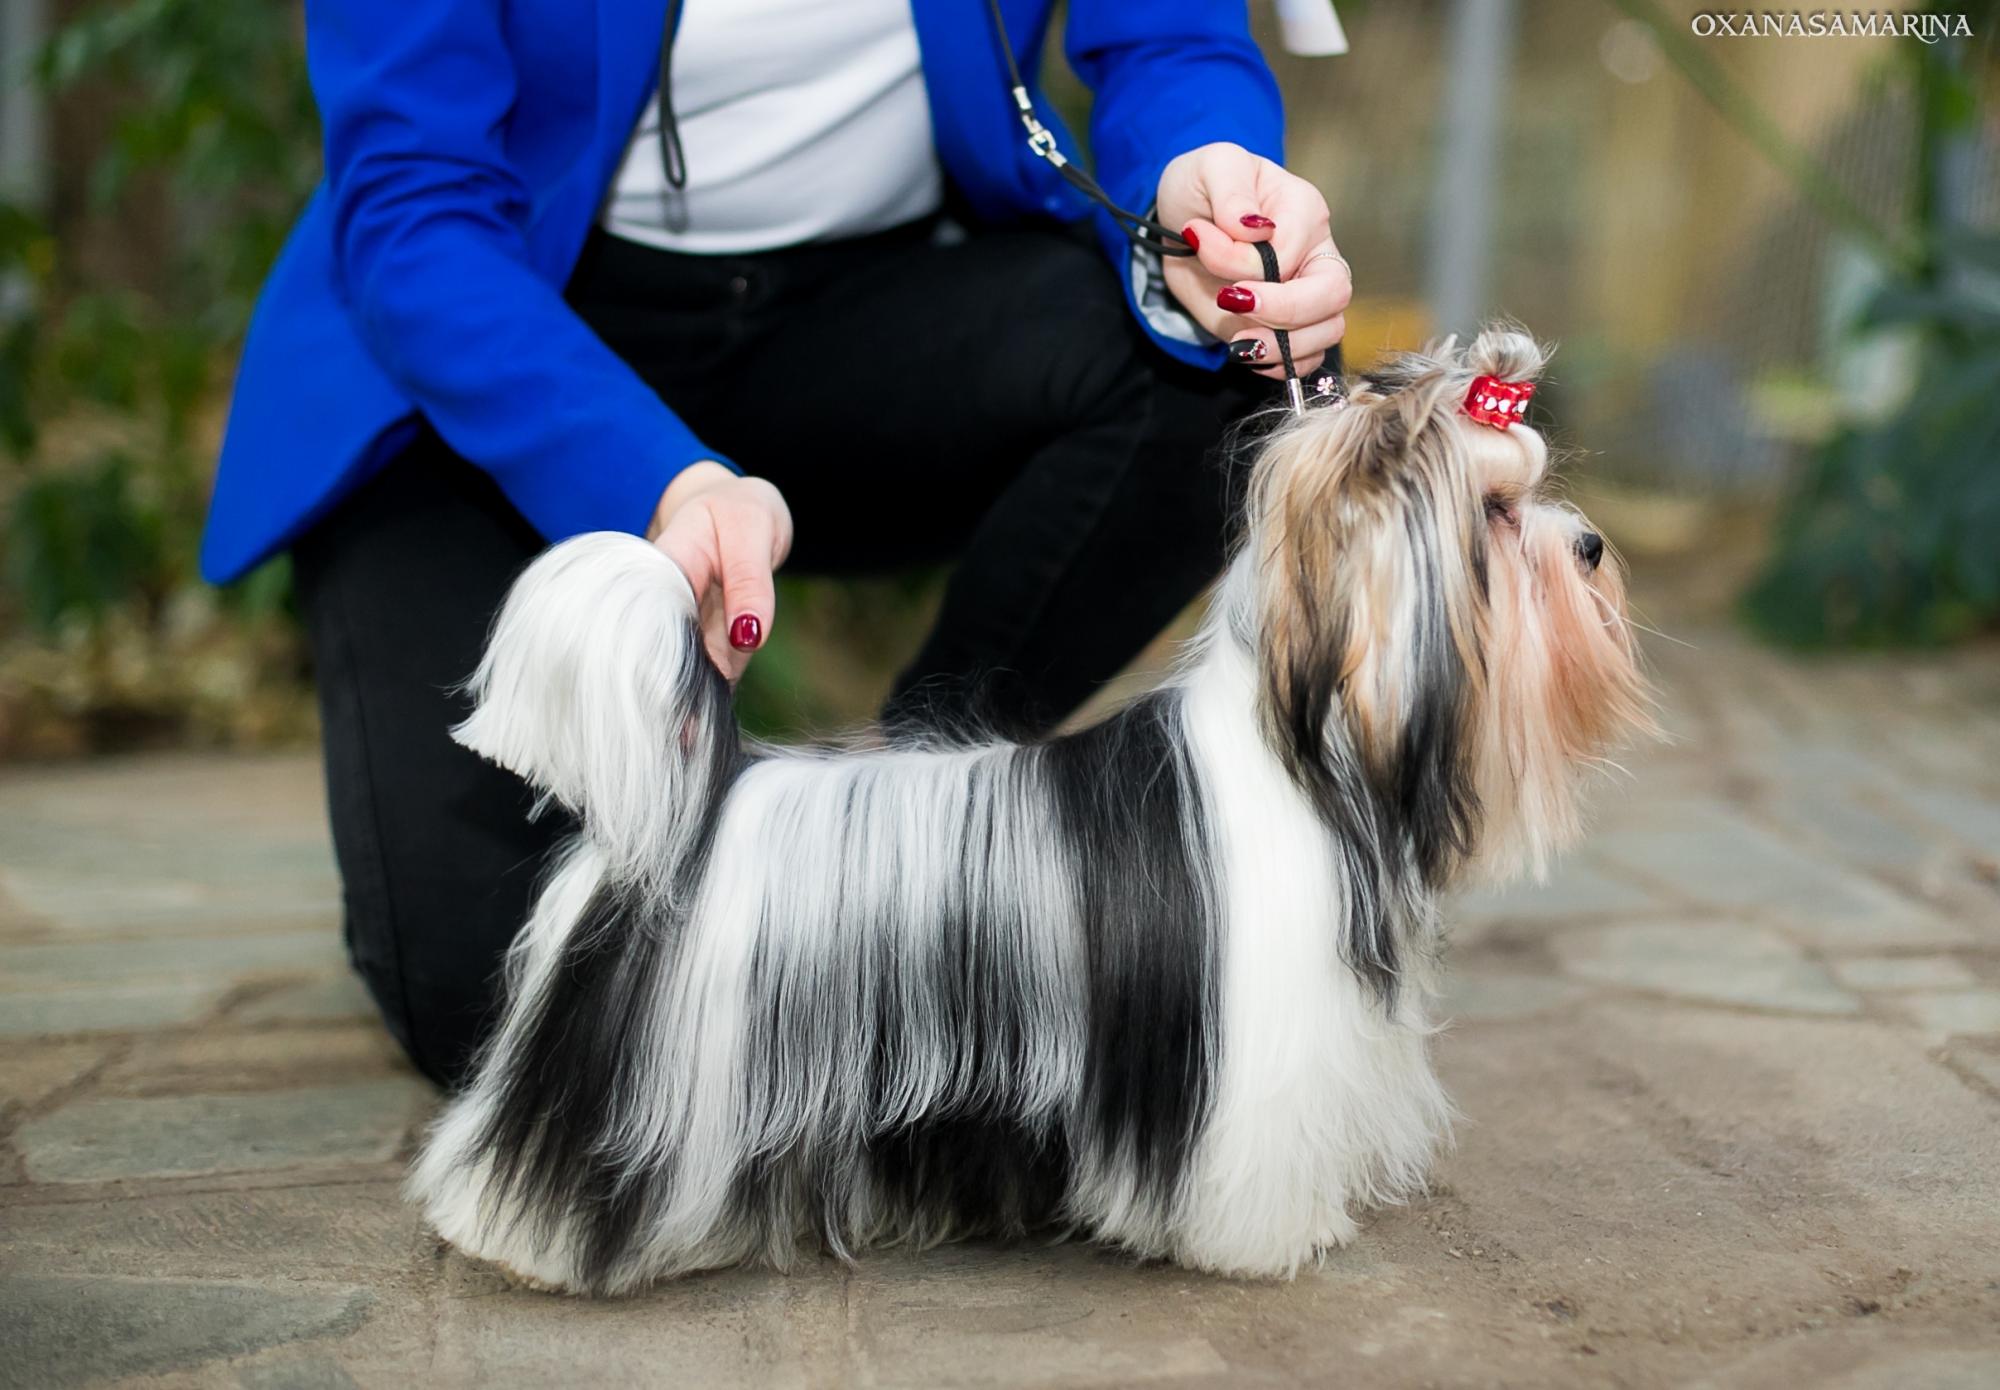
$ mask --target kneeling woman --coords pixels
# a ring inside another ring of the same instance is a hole
[[[1350,287],[1319,192],[1282,168],[1279,97],[1236,3],[1070,0],[1070,62],[1095,93],[1090,147],[1105,192],[1180,233],[1195,255],[1163,257],[1074,190],[1025,141],[992,6],[979,0],[325,0],[307,13],[307,56],[325,127],[327,174],[265,288],[241,370],[202,560],[217,582],[289,548],[318,667],[330,807],[351,954],[393,1032],[421,1070],[454,1083],[491,1020],[501,959],[562,824],[532,819],[527,788],[450,741],[488,624],[512,577],[551,540],[604,528],[648,535],[684,569],[700,596],[711,657],[734,678],[773,628],[775,568],[850,575],[948,561],[955,565],[935,628],[897,682],[883,715],[893,727],[975,717],[1016,734],[1048,728],[1130,658],[1218,569],[1230,488],[1210,449],[1251,399],[1249,372],[1276,374],[1275,329],[1307,371],[1340,339]],[[996,11],[1014,51],[1040,53],[1052,0],[1002,0]],[[1273,244],[1283,283],[1266,284],[1256,241]]]

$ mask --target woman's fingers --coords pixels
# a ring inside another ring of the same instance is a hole
[[[1272,239],[1278,228],[1272,209],[1265,207],[1266,192],[1261,186],[1267,162],[1235,145],[1219,144],[1203,148],[1196,162],[1195,171],[1200,191],[1206,195],[1209,219],[1239,243]]]
[[[1328,206],[1320,191],[1308,182],[1273,166],[1270,171],[1272,187],[1265,193],[1266,212],[1277,224],[1272,236],[1273,249],[1277,254],[1282,278],[1288,281],[1301,274],[1309,254],[1318,249],[1331,246]],[[1239,278],[1262,279],[1261,265],[1255,275]]]
[[[1262,261],[1250,239],[1240,240],[1212,221],[1197,217],[1184,228],[1182,234],[1196,249],[1195,259],[1203,270],[1220,282],[1257,279],[1262,276]]]
[[[1318,368],[1331,348],[1342,340],[1345,330],[1344,312],[1353,294],[1348,268],[1330,240],[1321,240],[1292,280],[1280,283],[1248,282],[1221,287],[1216,303],[1230,314],[1220,332],[1227,336],[1232,360],[1270,379],[1282,379],[1284,372],[1274,329],[1287,329],[1295,367],[1302,376]]]
[[[1227,341],[1252,327],[1296,329],[1335,318],[1344,311],[1349,294],[1344,265],[1314,258],[1317,251],[1332,248],[1327,200],[1310,182],[1237,145],[1218,142],[1187,151],[1169,163],[1160,178],[1156,206],[1166,225],[1184,228],[1197,253],[1191,258],[1169,258],[1165,270],[1167,289],[1199,325]],[[1261,243],[1269,246],[1276,260],[1277,285],[1266,283]],[[1293,279],[1310,282],[1291,288]]]
[[[1336,315],[1330,319],[1289,332],[1290,345],[1296,370],[1302,375],[1316,369],[1330,349],[1342,340],[1345,330],[1344,316]],[[1275,380],[1283,379],[1284,374],[1282,359],[1272,330],[1246,327],[1228,344],[1232,361]]]
[[[754,652],[767,640],[775,615],[774,570],[789,550],[791,530],[790,514],[775,489],[751,479],[694,498],[676,511],[654,541],[681,568],[698,599],[705,646],[713,663],[732,681],[740,676]]]
[[[1243,320],[1268,328],[1300,329],[1343,313],[1353,296],[1349,269],[1328,241],[1306,259],[1294,278],[1281,282],[1246,280],[1222,287],[1217,293],[1217,306]],[[1321,251],[1335,251],[1333,256],[1321,256]]]
[[[1226,260],[1235,271],[1216,271],[1231,280],[1263,280],[1263,263],[1254,243],[1269,242],[1277,257],[1280,279],[1291,279],[1311,248],[1328,240],[1329,212],[1323,195],[1312,184],[1269,161],[1230,147],[1217,147],[1198,164],[1202,185],[1210,200],[1209,216],[1236,246],[1222,249],[1217,262]]]
[[[738,661],[728,644],[724,611],[719,584],[723,553],[716,529],[713,511],[705,499],[697,499],[679,508],[653,541],[681,570],[695,596],[705,649],[711,662],[733,682],[746,664]]]
[[[730,501],[715,504],[717,536],[721,544],[720,576],[727,635],[732,650],[747,665],[748,654],[760,647],[768,636],[775,613],[775,589],[773,575],[774,534],[771,514],[761,506]]]
[[[1280,222],[1268,204],[1278,201],[1279,191],[1271,186],[1271,172],[1288,179],[1279,167],[1233,144],[1220,143],[1200,148],[1172,164],[1162,179],[1159,207],[1163,216],[1176,209],[1194,214],[1186,220],[1182,233],[1194,244],[1201,267],[1222,282],[1262,277],[1262,262],[1255,244],[1281,238]]]
[[[1229,342],[1244,339],[1254,327],[1297,330],[1341,316],[1353,296],[1347,265],[1329,240],[1323,237],[1302,262],[1293,279],[1275,282],[1263,280],[1261,265],[1230,283],[1214,283],[1209,303],[1196,303],[1190,310],[1203,327]],[[1219,279],[1221,271],[1242,256],[1256,257],[1254,244],[1229,242],[1223,250],[1212,250],[1210,240],[1203,238],[1197,252],[1202,270]],[[1273,339],[1267,332],[1262,340],[1270,347]]]
[[[715,583],[718,563],[718,548],[713,542],[712,525],[704,511],[697,526],[696,505],[690,504],[677,510],[671,521],[659,530],[652,542],[681,570],[698,603],[703,601]]]

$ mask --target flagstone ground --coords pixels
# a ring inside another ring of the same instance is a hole
[[[2000,1386],[2000,662],[1991,648],[1943,658],[1793,663],[1717,628],[1655,651],[1674,743],[1635,754],[1603,795],[1598,834],[1543,887],[1466,897],[1456,912],[1453,980],[1437,1057],[1464,1116],[1427,1199],[1368,1217],[1360,1242],[1286,1284],[1233,1283],[1129,1263],[1089,1248],[958,1248],[693,1279],[618,1302],[590,1303],[525,1292],[441,1249],[398,1198],[401,1171],[435,1098],[396,1058],[343,965],[316,769],[310,757],[155,757],[0,773],[0,1385],[299,1387],[537,1384],[750,1386],[1507,1385],[1978,1387]]]

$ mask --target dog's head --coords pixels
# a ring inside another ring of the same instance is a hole
[[[1249,560],[1256,570],[1255,628],[1266,730],[1296,781],[1343,828],[1372,836],[1432,888],[1471,865],[1497,875],[1541,866],[1579,831],[1579,787],[1587,769],[1624,738],[1650,728],[1649,701],[1626,616],[1621,569],[1607,543],[1577,510],[1553,496],[1545,441],[1521,419],[1546,352],[1525,334],[1496,328],[1460,352],[1450,344],[1400,358],[1354,382],[1345,406],[1319,405],[1268,439],[1253,476]]]

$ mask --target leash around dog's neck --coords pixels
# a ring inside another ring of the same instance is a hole
[[[1303,415],[1305,406],[1304,391],[1293,358],[1288,331],[1284,329],[1273,329],[1275,339],[1282,360],[1285,376],[1284,381],[1288,407],[1294,415]],[[1258,251],[1267,283],[1281,281],[1280,268],[1276,252],[1269,242],[1253,242]]]

